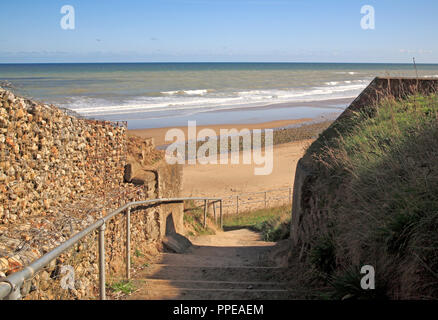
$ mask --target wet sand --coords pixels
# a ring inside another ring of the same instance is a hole
[[[310,122],[314,119],[308,118],[304,118],[302,119],[298,119],[280,120],[260,123],[246,124],[227,124],[207,125],[203,125],[197,126],[197,132],[205,128],[212,129],[216,132],[219,137],[220,129],[232,129],[234,128],[238,130],[247,129],[252,130],[257,129],[280,128],[303,123]],[[185,127],[166,127],[162,128],[140,129],[128,130],[128,135],[133,135],[138,136],[144,138],[153,138],[156,146],[159,146],[167,144],[172,143],[172,141],[168,142],[165,141],[165,135],[169,129],[177,128],[182,130],[187,138],[188,127],[184,126]]]

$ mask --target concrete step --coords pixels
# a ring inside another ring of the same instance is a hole
[[[222,290],[250,290],[257,291],[261,290],[268,291],[287,291],[287,283],[283,282],[260,282],[248,281],[250,282],[242,281],[217,281],[195,280],[183,280],[161,279],[152,279],[135,279],[134,282],[137,287],[157,288],[160,289],[172,287],[174,288],[183,289],[183,288],[192,290],[211,290],[215,289]]]
[[[168,253],[162,253],[134,273],[133,281],[137,290],[127,298],[137,300],[148,299],[226,300],[258,300],[262,299],[285,300],[296,298],[298,294],[288,289],[293,287],[290,281],[290,269],[270,266],[266,254],[274,248],[275,243],[260,241],[260,235],[249,230],[235,230],[209,236],[204,236],[192,239],[193,245],[182,254]]]
[[[275,244],[268,243],[269,245],[260,246],[260,241],[255,241],[251,242],[245,241],[244,245],[236,243],[232,246],[217,246],[211,245],[197,246],[195,245],[188,250],[187,254],[192,254],[201,257],[211,257],[212,249],[214,249],[214,259],[223,258],[249,258],[253,260],[259,256],[261,257],[264,254],[268,252],[273,248]]]
[[[236,266],[216,267],[218,266],[188,266],[174,265],[154,264],[136,275],[140,278],[153,279],[193,280],[213,281],[250,282],[268,282],[281,280],[286,273],[287,275],[287,268],[271,267]]]
[[[191,288],[181,288],[167,287],[143,286],[134,294],[128,297],[128,299],[137,300],[173,299],[174,300],[286,300],[293,299],[294,295],[293,292],[285,290],[262,290],[254,289],[256,290],[242,289],[207,289],[203,288],[199,289]]]
[[[216,267],[235,265],[236,263],[236,256],[222,256],[219,260],[217,256],[204,255],[188,254],[180,255],[182,254],[166,253],[162,253],[156,261],[161,264],[178,265],[182,263],[186,265],[218,266]],[[257,265],[259,265],[258,261],[254,261],[254,257],[242,255],[243,256],[239,256],[239,264],[245,266],[252,266],[257,262]],[[260,266],[269,266],[263,264]]]

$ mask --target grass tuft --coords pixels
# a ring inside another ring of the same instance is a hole
[[[132,281],[118,281],[120,282],[115,282],[108,285],[108,286],[112,291],[116,293],[121,292],[127,295],[132,293],[136,289],[135,286]]]
[[[330,237],[326,236],[321,238],[320,238],[312,248],[310,254],[310,261],[313,266],[316,270],[324,275],[331,275],[334,270],[335,270],[336,266],[336,249],[335,245]]]

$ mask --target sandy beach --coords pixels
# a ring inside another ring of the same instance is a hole
[[[202,196],[221,197],[244,193],[257,192],[282,188],[293,187],[293,183],[297,163],[312,140],[305,140],[303,141],[293,142],[274,146],[274,164],[272,173],[269,175],[254,175],[254,163],[248,165],[242,164],[215,165],[211,164],[203,165],[198,164],[194,165],[185,165],[183,173],[183,196]]]
[[[302,156],[306,148],[310,145],[313,140],[308,139],[304,140],[275,145],[273,149],[273,170],[271,174],[267,175],[254,175],[255,164],[230,164],[222,165],[218,164],[196,165],[185,164],[183,171],[183,185],[182,196],[198,196],[223,197],[245,193],[257,192],[276,189],[293,187],[293,182],[297,162]],[[228,129],[235,128],[239,130],[245,128],[250,129],[256,129],[279,128],[301,123],[312,121],[312,119],[292,119],[288,120],[281,120],[261,123],[247,124],[228,124],[205,126],[197,126],[198,131],[204,128],[209,128],[219,132],[220,129]],[[169,128],[155,128],[149,129],[128,130],[128,134],[143,137],[153,137],[157,146],[166,144],[164,137]],[[187,134],[187,127],[178,127],[182,130]],[[239,156],[242,157],[242,151]]]
[[[227,124],[205,125],[201,125],[197,126],[197,131],[207,128],[212,129],[218,133],[219,136],[220,129],[230,129],[234,128],[238,130],[245,129],[253,130],[257,129],[280,128],[302,123],[308,122],[314,120],[310,118],[302,118],[304,119],[299,119],[279,120],[267,122],[260,123],[246,124]],[[156,146],[164,145],[170,143],[165,141],[165,137],[166,133],[169,129],[175,128],[183,130],[187,137],[187,126],[181,126],[179,127],[165,127],[161,128],[141,129],[134,129],[128,131],[128,135],[133,135],[138,136],[144,138],[153,138]]]

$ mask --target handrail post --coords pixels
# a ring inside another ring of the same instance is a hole
[[[223,202],[221,198],[220,203],[220,226],[222,230],[223,227],[223,204],[222,206]]]
[[[236,210],[238,216],[239,213],[239,195],[237,195],[236,200]]]
[[[130,223],[131,217],[131,208],[129,207],[126,212],[126,277],[128,281],[130,279],[131,259],[130,253],[131,251],[131,234],[130,227],[131,221]]]
[[[206,228],[207,224],[207,200],[204,200],[204,229]]]
[[[106,229],[105,222],[99,228],[99,282],[100,296],[100,300],[106,300],[106,294],[105,287],[106,283],[105,270],[105,227]]]
[[[213,211],[215,224],[217,224],[217,220],[216,209],[215,203],[216,205],[216,201],[214,201],[213,204]]]

